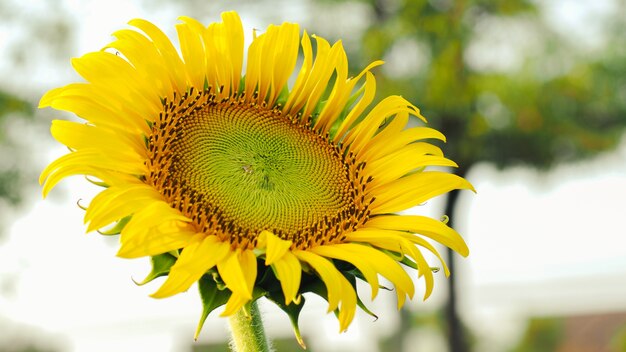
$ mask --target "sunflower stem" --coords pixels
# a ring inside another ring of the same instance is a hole
[[[256,300],[249,305],[249,309],[243,308],[229,318],[229,323],[231,331],[232,337],[231,349],[235,352],[271,352],[265,333],[261,316]]]

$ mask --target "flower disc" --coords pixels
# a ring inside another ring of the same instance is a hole
[[[210,96],[208,101],[201,104],[188,113],[178,114],[178,106],[160,119],[153,127],[153,133],[149,139],[150,158],[147,162],[150,170],[148,180],[161,192],[172,205],[194,221],[200,232],[220,234],[243,247],[256,244],[256,236],[266,229],[284,239],[302,245],[308,245],[315,240],[310,234],[325,225],[338,224],[349,209],[355,209],[354,193],[351,189],[351,170],[340,150],[328,140],[309,128],[296,124],[293,120],[277,111],[243,103],[214,102]],[[324,235],[325,243],[333,239],[336,231]]]

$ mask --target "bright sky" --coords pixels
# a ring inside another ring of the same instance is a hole
[[[477,196],[467,192],[462,200],[468,216],[458,219],[459,229],[466,237],[471,249],[471,258],[458,262],[462,275],[462,305],[466,319],[481,319],[485,330],[496,329],[506,335],[508,323],[515,327],[519,318],[529,314],[556,314],[573,310],[626,310],[626,286],[617,284],[626,279],[626,238],[621,222],[626,195],[626,144],[619,149],[591,161],[559,168],[547,175],[520,168],[501,173],[486,164],[478,167],[468,176],[478,190]],[[115,240],[92,234],[83,236],[82,211],[75,205],[76,199],[88,199],[98,189],[79,178],[64,181],[47,201],[33,200],[33,206],[10,227],[8,238],[0,247],[0,316],[31,327],[71,351],[134,351],[138,350],[171,351],[188,347],[201,309],[199,299],[194,289],[170,299],[156,300],[147,297],[159,284],[136,287],[129,278],[142,278],[149,270],[147,260],[121,260],[114,256],[117,245]],[[361,313],[347,334],[337,335],[336,318],[325,314],[325,306],[318,301],[306,307],[301,320],[304,335],[316,336],[312,346],[324,351],[343,350],[376,351],[368,338],[388,335],[397,322],[391,293],[377,301],[374,308],[384,313],[376,323]],[[178,14],[154,9],[148,12],[136,1],[66,1],[65,5],[80,21],[77,54],[97,50],[110,40],[110,33],[123,27],[130,17],[147,17],[166,28],[171,28]],[[45,66],[29,81],[32,86],[44,85],[43,89],[70,81],[68,73],[54,74]],[[287,317],[268,305],[268,329],[275,337],[291,335]],[[201,339],[218,340],[227,335],[224,320],[212,315],[207,321]],[[435,296],[425,303],[417,300],[410,305],[426,310],[436,309],[446,290],[441,284]],[[42,144],[39,159],[46,163],[65,153],[65,149]],[[268,23],[255,19],[253,11],[242,14],[246,28],[264,28]],[[569,1],[561,1],[577,15],[585,15]],[[439,201],[434,200],[425,211],[435,215]],[[0,38],[8,38],[13,34],[5,29]],[[298,13],[294,9],[286,8],[283,13]],[[0,66],[2,73],[9,74],[8,68]]]

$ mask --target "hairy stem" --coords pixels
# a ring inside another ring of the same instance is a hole
[[[231,349],[235,352],[270,352],[269,345],[265,333],[260,313],[256,301],[254,301],[248,306],[241,309],[229,318],[229,323],[231,331],[232,337]]]

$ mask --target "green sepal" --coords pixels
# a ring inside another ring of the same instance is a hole
[[[405,259],[405,255],[399,252],[387,250],[385,249],[377,249],[382,252],[388,256],[392,259],[398,262],[401,262],[404,257]]]
[[[342,275],[349,281],[353,288],[355,292],[357,301],[357,306],[361,308],[364,312],[371,316],[376,320],[378,319],[378,316],[374,313],[363,303],[358,294],[358,291],[356,285],[356,279],[358,276],[351,272],[342,272]],[[326,286],[321,283],[317,285],[310,285],[314,290],[312,292],[323,298],[328,302]],[[339,313],[339,309],[335,309],[334,314],[338,317]],[[355,270],[357,272],[361,275],[359,271]],[[382,288],[386,288],[381,286],[380,286]]]
[[[81,203],[82,199],[78,199],[76,203],[77,206],[84,211],[88,210],[87,209],[87,206],[82,205]]]
[[[289,97],[290,92],[288,86],[286,85],[284,85],[276,100],[276,105],[284,106],[286,104]]]
[[[225,285],[217,273],[218,272],[209,272],[201,277],[198,281],[198,286],[203,307],[202,313],[195,332],[194,339],[197,339],[207,318],[212,311],[227,303],[232,293]],[[267,291],[254,286],[250,303],[268,294]],[[247,305],[241,308],[245,310],[247,315],[249,315],[249,306]]]
[[[227,289],[225,282],[222,280],[217,269],[214,267],[207,272],[207,274],[211,276],[218,290],[223,290]]]
[[[361,271],[356,268],[352,268],[354,269],[342,271],[344,274],[348,273],[357,278],[369,284],[367,280],[361,272]],[[381,289],[388,290],[386,291],[391,291],[394,289],[379,284],[378,287]],[[355,290],[356,292],[356,287]]]
[[[302,337],[299,327],[299,315],[303,307],[304,307],[305,299],[301,294],[298,303],[292,301],[289,305],[285,304],[285,298],[282,289],[278,291],[268,292],[266,296],[269,300],[273,302],[282,310],[288,315],[295,336],[297,341],[302,348],[306,350],[306,345]]]
[[[315,294],[317,295],[326,301],[329,302],[328,296],[328,292],[326,286],[322,281],[321,279],[307,283],[306,288],[302,288],[301,291],[302,293],[306,292],[310,292]],[[334,310],[335,317],[336,316],[338,316],[339,312],[338,308]]]
[[[418,268],[417,263],[405,256],[399,262],[413,269],[418,270]]]
[[[203,307],[203,310],[193,339],[197,340],[199,334],[209,314],[214,310],[227,302],[231,295],[231,291],[227,289],[219,289],[217,284],[211,275],[204,275],[198,282],[199,290]]]
[[[149,137],[144,134],[142,134],[142,138],[144,142],[145,147],[147,148],[145,149],[149,149],[150,141]],[[149,122],[148,125],[150,125]],[[147,120],[146,122],[148,122]],[[150,127],[151,129],[151,126]]]
[[[151,256],[152,270],[143,281],[139,282],[134,283],[140,286],[150,282],[159,277],[167,275],[177,259],[168,253]]]
[[[239,85],[237,92],[237,96],[238,94],[239,96],[243,94],[245,89],[245,85],[246,77],[247,76],[243,75],[240,80]]]
[[[357,299],[357,304],[364,312],[373,317],[375,321],[378,320],[379,317],[366,306],[365,305],[360,298],[355,288],[356,295]]]
[[[85,179],[89,182],[97,186],[103,187],[104,188],[108,188],[109,186],[107,183],[100,181],[95,180],[87,176],[85,176]]]
[[[273,302],[288,315],[297,341],[302,348],[307,349],[300,331],[298,322],[300,313],[304,305],[305,298],[300,293],[307,292],[306,285],[307,282],[306,277],[301,281],[299,302],[291,302],[289,305],[285,304],[286,299],[282,290],[280,282],[276,277],[276,273],[273,266],[258,266],[264,269],[260,270],[257,280],[257,286],[254,287],[256,291],[258,286],[268,289],[264,292],[264,296],[269,300]]]
[[[412,269],[419,270],[418,267],[417,263],[410,259],[405,256],[399,262],[403,264],[412,268]],[[429,267],[430,270],[434,273],[436,273],[440,271],[442,269],[439,267]]]
[[[121,219],[113,226],[109,229],[105,230],[100,229],[96,231],[101,235],[108,236],[119,235],[123,229],[130,220],[132,216],[129,215]]]
[[[353,288],[356,294],[357,301],[357,305],[366,313],[371,316],[376,320],[378,320],[378,316],[374,313],[363,303],[358,294],[358,291],[356,285],[356,276],[347,274],[349,275],[344,274],[344,275],[348,281],[349,281]]]
[[[109,188],[109,184],[101,181],[97,181],[88,176],[85,176],[85,180],[86,180],[90,183],[100,187],[107,188]]]
[[[365,90],[365,84],[363,84],[358,90],[351,95],[345,105],[343,110],[341,111],[331,127],[329,132],[332,139],[334,138],[340,125],[344,121],[348,114],[352,109],[357,100]]]

